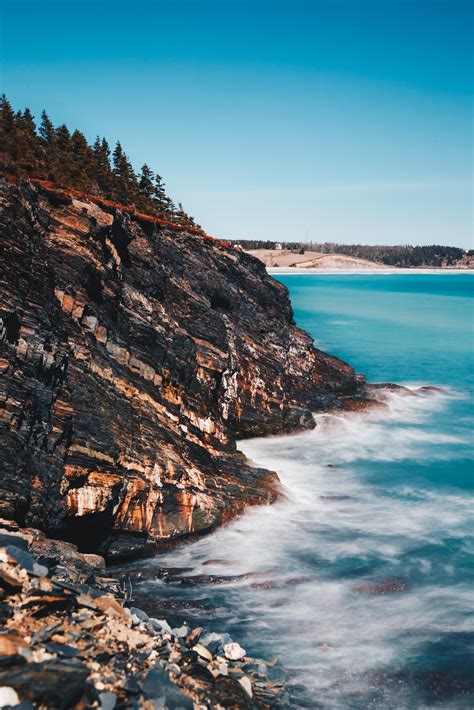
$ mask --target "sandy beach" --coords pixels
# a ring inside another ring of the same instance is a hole
[[[466,269],[430,268],[391,268],[373,269],[367,268],[363,269],[359,268],[337,268],[333,269],[325,268],[272,267],[267,267],[267,273],[274,275],[301,275],[316,274],[349,275],[383,275],[406,274],[436,274],[440,275],[453,274],[474,274],[474,269]]]

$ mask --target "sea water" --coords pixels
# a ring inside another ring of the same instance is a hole
[[[154,600],[169,599],[185,610],[179,620],[229,632],[252,656],[279,657],[289,673],[290,706],[322,708],[474,708],[474,479],[472,465],[473,443],[473,277],[467,274],[378,275],[297,275],[280,277],[289,289],[297,324],[312,333],[317,346],[349,362],[371,382],[394,382],[412,387],[437,386],[443,389],[411,398],[392,392],[385,395],[389,410],[362,414],[316,414],[316,430],[294,435],[242,441],[239,448],[257,464],[278,471],[288,498],[272,506],[254,508],[225,528],[146,563],[148,574],[139,591]],[[212,575],[224,583],[192,586],[153,577],[153,570],[164,566],[187,567],[186,575]]]

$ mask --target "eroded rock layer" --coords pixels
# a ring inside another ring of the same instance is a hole
[[[268,276],[261,262],[216,240],[161,227],[120,211],[51,192],[23,181],[18,187],[0,180],[1,279],[1,348],[0,359],[2,416],[1,459],[1,515],[77,542],[82,549],[117,556],[135,553],[149,545],[210,529],[249,505],[272,501],[278,494],[277,475],[251,466],[235,448],[235,438],[293,430],[314,425],[310,411],[333,406],[338,398],[358,395],[364,383],[348,365],[315,349],[311,337],[295,326],[286,287]]]

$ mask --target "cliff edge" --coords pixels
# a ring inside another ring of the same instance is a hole
[[[314,348],[310,336],[295,325],[286,287],[266,274],[263,263],[223,242],[167,226],[115,207],[22,180],[16,185],[0,179],[1,288],[0,315],[1,427],[1,516],[77,543],[84,552],[99,552],[113,558],[137,554],[150,546],[211,529],[252,504],[271,502],[278,494],[278,479],[274,473],[253,467],[236,449],[236,439],[314,426],[311,411],[334,406],[338,399],[363,394],[364,382],[348,365]]]

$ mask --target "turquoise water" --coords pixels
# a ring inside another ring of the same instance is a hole
[[[396,382],[416,388],[427,384],[442,387],[442,391],[408,397],[388,392],[382,395],[390,410],[370,414],[316,415],[317,429],[302,434],[241,442],[240,448],[254,461],[277,471],[287,491],[287,499],[273,506],[253,509],[223,530],[147,562],[148,579],[141,583],[140,593],[186,608],[176,620],[228,631],[253,655],[278,656],[289,670],[289,707],[334,708],[474,708],[474,524],[474,479],[472,470],[473,380],[473,278],[469,275],[413,275],[303,275],[280,277],[289,288],[297,323],[315,337],[317,346],[347,360],[371,382]],[[223,584],[204,583],[190,587],[177,576],[171,583],[154,577],[154,570],[166,566],[189,568],[186,574],[219,575]]]

